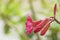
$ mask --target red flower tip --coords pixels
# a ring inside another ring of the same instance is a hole
[[[28,21],[32,22],[32,18],[29,16],[27,16],[27,21]]]
[[[54,18],[56,14],[57,5],[56,3],[54,6]]]

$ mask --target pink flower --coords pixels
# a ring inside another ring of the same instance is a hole
[[[54,17],[45,18],[44,20],[35,21],[34,22],[30,16],[27,17],[26,26],[26,32],[27,34],[31,34],[33,31],[35,33],[40,32],[40,35],[44,35],[50,26],[50,25],[54,20],[56,13],[56,5],[55,3],[54,10]]]
[[[50,20],[51,19],[47,18],[44,20],[37,21],[33,22],[30,16],[27,17],[26,26],[26,32],[27,34],[31,34],[33,30],[34,34],[35,33],[39,32]]]

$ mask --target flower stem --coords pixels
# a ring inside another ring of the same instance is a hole
[[[32,14],[33,21],[34,20],[36,20],[35,13],[32,2],[32,0],[29,0],[30,7]],[[37,40],[40,40],[39,34],[37,32],[36,37],[37,35]]]
[[[60,24],[60,21],[57,20],[56,17],[51,17],[49,18],[53,18],[55,22],[58,22],[56,23]]]
[[[55,22],[58,22],[56,23],[60,24],[60,20],[59,22],[56,18],[54,18]]]
[[[32,14],[32,15],[33,20],[36,20],[35,16],[35,12],[33,7],[32,0],[29,0],[30,7]]]

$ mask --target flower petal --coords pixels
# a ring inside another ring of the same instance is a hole
[[[26,26],[26,33],[29,34],[32,32],[33,28],[33,24],[32,20],[30,16],[27,17]]]
[[[43,36],[46,32],[50,26],[50,22],[48,22],[41,30],[40,35],[42,35]]]
[[[33,22],[33,27],[35,27],[40,23],[41,23],[42,20],[37,21]]]
[[[46,19],[40,22],[34,29],[34,31],[35,33],[40,31],[46,24],[49,20],[50,22],[49,18],[46,18]]]

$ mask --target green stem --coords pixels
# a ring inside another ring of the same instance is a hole
[[[32,0],[29,0],[30,7],[32,14],[33,21],[34,20],[36,20],[35,13],[32,2]],[[39,34],[37,32],[36,37],[37,35],[37,40],[40,40]]]
[[[33,7],[32,0],[29,0],[30,7],[32,14],[32,15],[33,20],[36,20],[35,16],[35,12]]]
[[[60,24],[60,20],[59,22],[55,17],[54,20],[59,24]]]

